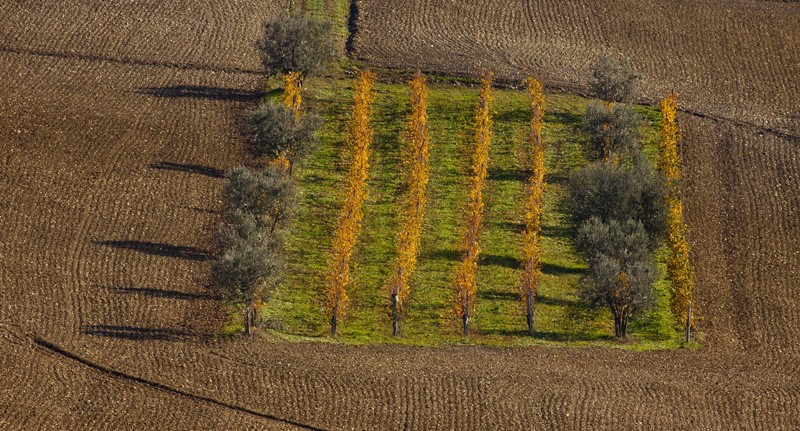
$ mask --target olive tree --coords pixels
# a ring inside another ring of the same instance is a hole
[[[254,152],[259,156],[277,157],[281,155],[287,156],[292,166],[304,158],[317,142],[317,131],[322,123],[321,118],[313,113],[308,113],[298,118],[291,108],[273,103],[266,102],[250,115],[250,123],[254,129]]]
[[[590,85],[592,91],[601,99],[612,102],[629,102],[637,96],[640,78],[635,71],[630,61],[626,58],[610,54],[606,54],[595,61],[591,66],[592,79]]]
[[[641,152],[636,152],[628,164],[620,166],[597,162],[573,174],[570,183],[570,206],[574,225],[579,227],[594,216],[604,222],[634,220],[642,224],[650,239],[650,244],[653,249],[665,233],[666,206],[664,199],[664,184],[662,179],[649,164]]]
[[[633,316],[651,309],[655,302],[653,285],[660,275],[654,264],[648,235],[641,222],[630,220],[623,222],[612,220],[604,222],[595,216],[581,225],[576,238],[576,245],[586,256],[589,262],[589,271],[582,281],[580,296],[593,307],[608,306],[613,316],[615,324],[615,337],[624,338],[627,334],[628,319]]]
[[[268,166],[261,172],[242,167],[235,168],[227,175],[228,181],[223,189],[224,215],[230,219],[228,223],[241,224],[241,213],[253,215],[258,228],[266,228],[271,234],[279,226],[284,225],[292,215],[294,207],[294,189],[292,181],[276,167]]]
[[[630,106],[616,104],[608,105],[598,101],[592,101],[587,105],[584,118],[583,131],[589,135],[589,143],[592,151],[597,157],[606,161],[611,160],[613,154],[623,157],[639,147],[639,127],[640,121],[638,116]]]
[[[268,232],[257,227],[258,223],[254,215],[238,211],[236,224],[229,223],[223,226],[219,236],[224,238],[225,247],[212,264],[211,274],[214,284],[222,289],[227,299],[232,305],[243,308],[244,320],[244,332],[247,336],[255,322],[257,304],[264,300],[279,283],[284,271],[284,260],[279,232]]]
[[[269,73],[277,73],[300,72],[304,76],[321,73],[337,56],[336,38],[332,35],[332,26],[330,22],[315,20],[305,13],[291,12],[283,12],[273,20],[264,22],[263,27],[263,37],[258,41],[257,46],[260,51],[262,63]]]

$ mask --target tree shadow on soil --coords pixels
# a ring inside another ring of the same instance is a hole
[[[192,98],[212,100],[232,101],[241,102],[252,102],[264,97],[265,93],[258,91],[229,88],[191,85],[177,85],[179,86],[155,87],[144,87],[136,89],[135,92],[159,97],[172,98]]]
[[[221,214],[219,210],[208,209],[204,208],[189,206],[179,206],[179,208],[184,209],[203,214],[209,214],[214,215]]]
[[[206,293],[199,293],[183,292],[174,290],[151,288],[121,287],[108,287],[109,290],[119,293],[131,295],[139,295],[157,298],[161,298],[181,300],[206,300],[221,299],[217,296]]]
[[[177,258],[198,261],[206,261],[210,260],[212,256],[210,252],[196,247],[186,246],[179,246],[163,243],[127,240],[126,241],[113,240],[107,241],[94,242],[97,244],[120,249],[132,250],[151,255]]]
[[[184,164],[162,161],[152,163],[148,166],[153,169],[176,171],[197,174],[215,178],[222,178],[225,176],[225,172],[220,169],[208,166],[196,164]]]
[[[93,325],[84,328],[82,333],[90,335],[121,339],[145,341],[153,340],[164,341],[174,341],[191,337],[193,334],[187,331],[171,329],[112,325]]]

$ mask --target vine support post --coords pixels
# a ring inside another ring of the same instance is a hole
[[[685,327],[685,342],[688,343],[691,341],[691,329],[692,309],[691,304],[689,304],[688,306],[687,304],[687,309]]]
[[[534,336],[534,300],[532,292],[527,292],[526,295],[527,322],[528,330],[528,335],[532,337]]]
[[[399,336],[399,325],[398,302],[398,297],[397,293],[392,293],[391,298],[392,313],[393,329],[393,336]]]
[[[467,295],[464,299],[464,311],[462,317],[463,333],[464,337],[469,335],[469,330],[468,326],[469,320],[469,298]]]

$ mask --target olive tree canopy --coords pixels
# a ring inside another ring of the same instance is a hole
[[[291,71],[300,72],[306,76],[321,73],[337,56],[336,40],[332,33],[332,27],[330,22],[318,21],[303,13],[297,13],[283,12],[273,20],[264,22],[262,39],[258,41],[257,46],[261,53],[262,64],[269,73],[287,73]]]

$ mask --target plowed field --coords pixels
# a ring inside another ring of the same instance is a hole
[[[758,39],[765,51],[785,54],[766,66],[775,76],[752,85],[747,78],[765,70],[731,62],[707,85],[679,88],[698,111],[708,99],[708,113],[781,129],[784,134],[684,114],[687,181],[687,212],[692,230],[706,340],[704,349],[652,352],[544,347],[529,349],[368,347],[278,341],[266,336],[218,341],[208,337],[223,317],[217,301],[204,286],[208,267],[208,228],[213,225],[223,170],[244,161],[235,120],[259,94],[258,60],[253,48],[260,21],[287,4],[244,1],[61,2],[43,0],[4,2],[0,12],[0,254],[0,429],[459,429],[800,429],[800,243],[800,148],[789,109],[796,104],[797,31],[797,5],[713,2],[727,16],[749,13],[758,22],[762,8],[775,16]],[[732,95],[724,80],[741,74],[752,88],[752,107],[727,110]],[[388,44],[395,23],[384,17],[387,37],[367,25],[371,11],[364,8],[357,48],[366,55],[369,37]],[[398,22],[424,35],[424,29],[411,23],[417,14],[397,2]],[[499,18],[493,25],[465,21],[469,27],[514,33],[516,27]],[[554,17],[582,15],[566,5],[537,12]],[[553,28],[566,37],[579,25],[589,35],[592,20],[577,18],[573,27]],[[578,86],[578,74],[566,57],[562,75]],[[721,50],[714,38],[718,31],[696,33],[699,41],[708,36],[712,54]],[[703,61],[685,65],[690,78]],[[688,83],[680,76],[663,87]],[[367,4],[378,10],[389,2],[374,1]],[[373,62],[405,61],[375,56]],[[451,42],[467,38],[453,32]],[[488,1],[479,10],[493,10]]]
[[[800,70],[800,2],[755,2],[747,0],[707,0],[666,3],[653,0],[575,0],[531,1],[501,0],[444,1],[426,0],[372,0],[359,3],[358,32],[354,42],[354,54],[373,64],[475,75],[484,67],[493,68],[501,78],[520,81],[530,70],[540,73],[547,84],[585,91],[589,75],[588,66],[599,55],[609,52],[627,55],[642,76],[645,100],[656,100],[671,88],[681,93],[683,106],[707,114],[769,126],[800,133],[800,119],[797,114]]]

